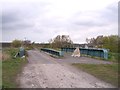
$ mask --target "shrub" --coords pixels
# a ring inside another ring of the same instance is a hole
[[[22,41],[20,40],[13,40],[12,45],[14,47],[20,47],[22,43]]]

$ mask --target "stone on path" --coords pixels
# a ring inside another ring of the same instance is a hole
[[[80,57],[80,51],[78,46],[74,51],[72,55],[74,57]]]

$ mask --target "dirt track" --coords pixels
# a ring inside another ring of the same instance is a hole
[[[77,69],[71,67],[66,64],[59,64],[59,63],[55,61],[55,59],[45,54],[41,53],[40,52],[35,50],[30,50],[32,51],[28,51],[29,59],[28,57],[29,62],[24,69],[21,75],[18,79],[20,82],[20,87],[23,88],[110,88],[115,87],[111,85],[98,79],[91,75],[85,72],[81,71],[78,72]]]

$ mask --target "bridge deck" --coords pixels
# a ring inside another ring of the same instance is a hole
[[[57,62],[62,63],[81,63],[94,64],[111,64],[112,62],[100,60],[95,59],[83,56],[79,57],[74,57],[70,56],[73,54],[71,53],[65,53],[64,56],[65,57],[61,59],[57,59]]]
[[[70,64],[73,63],[80,63],[95,64],[111,64],[112,62],[100,60],[95,59],[87,57],[82,57],[84,56],[78,57],[74,57],[70,56],[73,54],[71,53],[64,53],[64,57],[62,58],[54,58],[50,56],[51,55],[44,53],[46,52],[40,51],[42,52],[38,51],[35,50],[35,51],[30,52],[32,51],[28,51],[28,53],[30,57],[28,59],[30,63],[37,63],[46,64],[50,64],[63,63],[63,64],[66,63]]]

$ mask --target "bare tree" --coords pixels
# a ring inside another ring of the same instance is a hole
[[[56,36],[53,40],[52,38],[49,43],[51,44],[53,48],[57,48],[66,47],[71,47],[73,43],[72,40],[71,40],[69,35],[60,35]]]

